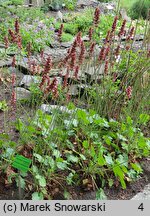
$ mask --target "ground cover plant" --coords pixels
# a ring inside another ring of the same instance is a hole
[[[138,21],[128,23],[124,20],[119,19],[118,15],[101,15],[99,7],[94,10],[87,10],[81,17],[77,17],[68,23],[53,22],[53,18],[44,18],[44,13],[37,9],[25,10],[23,16],[18,17],[21,9],[13,8],[11,12],[16,16],[4,26],[5,15],[0,25],[1,37],[5,51],[1,54],[2,59],[9,56],[9,49],[15,48],[15,52],[11,57],[11,74],[6,72],[8,68],[0,67],[0,82],[1,86],[0,109],[3,121],[3,129],[0,135],[0,173],[4,176],[5,185],[16,184],[19,189],[19,198],[29,198],[34,200],[47,199],[53,199],[55,193],[61,191],[65,200],[71,198],[70,187],[80,187],[88,191],[97,189],[97,199],[106,199],[104,192],[105,187],[116,187],[121,186],[124,190],[131,181],[135,181],[142,173],[141,160],[150,156],[150,143],[148,127],[150,118],[149,111],[149,99],[150,91],[149,87],[150,55],[148,33],[149,35],[149,20],[141,21],[145,26],[141,29]],[[28,69],[28,74],[35,77],[37,81],[27,88],[30,92],[30,97],[23,99],[19,99],[17,91],[17,76],[19,76],[19,63],[22,58],[26,58]],[[72,43],[62,60],[54,64],[51,55],[45,55],[44,46],[50,44],[50,38],[54,39],[56,37],[58,45],[71,39]],[[135,46],[136,34],[141,31],[144,35],[140,49]],[[37,52],[41,53],[36,62],[32,62],[32,55]],[[9,112],[13,117],[12,123],[6,120]],[[10,128],[16,132],[18,137],[11,137]],[[77,86],[77,94],[72,94],[70,89]],[[5,98],[5,91],[9,87],[9,98]],[[85,34],[89,39],[85,42],[82,38]],[[29,13],[37,13],[29,19]],[[32,24],[32,28],[26,28],[26,24]],[[53,69],[58,71],[57,77],[53,73]],[[36,17],[41,17],[35,22]],[[63,82],[58,82],[60,77]],[[28,193],[27,197],[23,192]],[[56,28],[50,30],[47,28]]]

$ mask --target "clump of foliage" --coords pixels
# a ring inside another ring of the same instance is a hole
[[[149,0],[145,0],[143,1],[140,0],[136,1],[132,6],[130,11],[131,17],[131,18],[136,19],[143,17],[141,18],[146,19],[148,17],[148,13],[150,8],[150,2]]]

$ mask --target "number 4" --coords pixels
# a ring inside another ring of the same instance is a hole
[[[138,208],[139,210],[143,211],[144,210],[143,203],[141,203]]]

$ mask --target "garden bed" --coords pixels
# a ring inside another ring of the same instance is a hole
[[[150,182],[149,161],[150,152],[149,127],[149,90],[150,52],[148,20],[139,20],[131,21],[125,13],[125,18],[116,16],[114,8],[101,14],[99,4],[84,10],[82,8],[74,13],[63,14],[63,19],[55,17],[49,17],[51,13],[46,15],[38,8],[7,7],[8,11],[1,7],[2,14],[0,26],[1,33],[0,40],[0,163],[0,199],[31,199],[36,200],[49,199],[107,199],[130,199]]]

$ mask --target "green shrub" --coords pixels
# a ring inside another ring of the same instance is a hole
[[[73,40],[73,36],[71,34],[67,33],[63,33],[61,39],[62,42],[68,42]]]
[[[145,19],[146,19],[148,14],[148,10],[150,9],[150,1],[148,0],[143,1],[139,0],[136,2],[135,2],[131,8],[130,12],[131,14],[131,18],[133,19],[137,19],[141,17]]]
[[[72,23],[64,23],[64,27],[63,31],[66,33],[72,34],[73,35],[77,34],[78,30],[78,26],[76,24]],[[60,23],[56,23],[55,26],[56,30],[58,30],[59,29],[61,24]]]
[[[65,7],[69,10],[74,10],[76,6],[77,0],[65,0],[63,1],[65,5]]]

